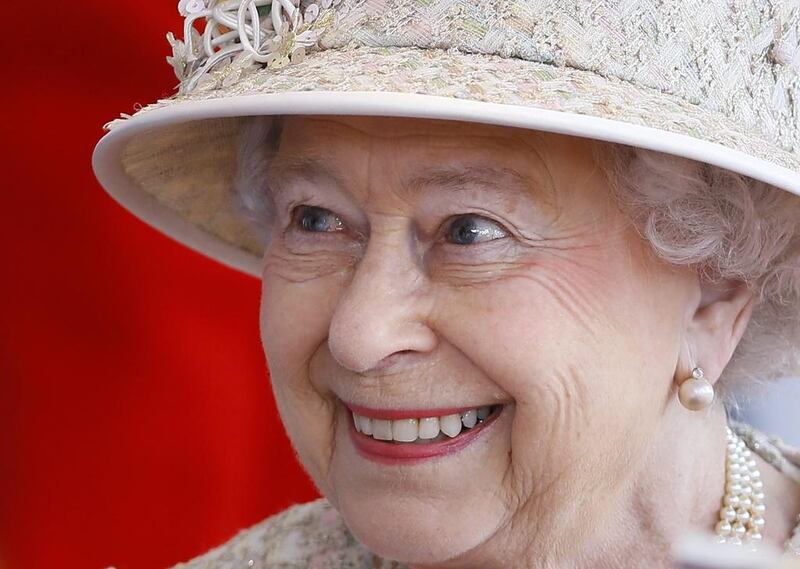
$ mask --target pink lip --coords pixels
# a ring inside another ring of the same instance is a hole
[[[505,408],[504,407],[494,413],[481,423],[452,439],[427,444],[405,443],[400,444],[377,440],[356,431],[352,417],[347,417],[348,431],[356,449],[360,455],[367,459],[377,463],[393,465],[409,465],[456,453],[474,441],[492,425]],[[381,419],[438,416],[455,413],[460,411],[451,409],[423,410],[384,411],[369,409],[347,405],[350,409],[360,415]],[[472,408],[468,407],[460,410],[464,411]]]

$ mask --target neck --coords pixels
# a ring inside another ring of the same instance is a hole
[[[669,554],[671,545],[688,533],[711,533],[717,523],[725,489],[726,432],[727,418],[722,404],[711,410],[686,416],[686,409],[676,406],[672,410],[673,417],[666,418],[642,470],[632,479],[629,490],[620,496],[620,504],[601,538],[586,546],[571,566],[602,569],[615,567],[670,568]],[[754,455],[764,483],[766,506],[763,542],[782,551],[786,540],[794,528],[800,508],[800,487],[758,456]]]
[[[607,526],[608,530],[581,552],[578,566],[602,568],[618,566],[621,560],[626,567],[669,567],[668,557],[671,545],[687,533],[712,531],[719,518],[719,512],[725,487],[726,436],[726,415],[721,405],[705,412],[692,414],[676,404],[668,413],[640,470],[633,473],[628,489],[620,494],[620,502]]]

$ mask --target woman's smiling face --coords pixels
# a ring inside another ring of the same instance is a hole
[[[334,504],[359,540],[378,554],[412,563],[430,564],[454,558],[471,559],[477,566],[509,550],[520,560],[539,544],[570,549],[611,516],[667,408],[694,278],[655,259],[619,210],[585,139],[499,127],[451,122],[365,117],[289,117],[268,179],[275,206],[263,270],[262,339],[281,416],[301,460],[324,495]],[[434,418],[471,411],[460,425],[452,417],[438,422],[449,434],[433,434]],[[353,410],[362,416],[359,424],[373,436],[355,430]],[[420,437],[418,442],[381,441],[392,433],[404,441]]]

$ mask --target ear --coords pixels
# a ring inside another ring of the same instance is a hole
[[[713,384],[718,380],[743,335],[751,316],[755,303],[755,297],[748,287],[741,281],[727,280],[716,283],[709,283],[700,280],[700,300],[690,317],[686,332],[686,341],[689,345],[682,351],[678,367],[678,381],[689,376],[694,365],[703,368],[706,378]]]

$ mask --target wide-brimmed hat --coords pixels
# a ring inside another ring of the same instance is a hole
[[[231,199],[240,129],[251,116],[302,114],[368,115],[459,120],[542,130],[643,147],[695,159],[746,175],[800,195],[800,4],[794,0],[181,0],[178,7],[185,19],[182,41],[168,35],[174,54],[168,58],[181,82],[177,94],[108,124],[108,132],[96,146],[93,162],[97,177],[108,192],[131,212],[184,244],[230,266],[257,276],[262,245]]]

